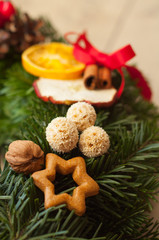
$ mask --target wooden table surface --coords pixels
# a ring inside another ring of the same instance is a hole
[[[137,55],[131,62],[137,64],[140,70],[142,70],[144,74],[148,79],[153,92],[153,102],[159,106],[159,92],[158,94],[159,86],[159,0],[26,0],[13,0],[13,3],[23,11],[28,12],[32,17],[42,16],[46,16],[54,25],[57,30],[62,34],[68,31],[74,31],[81,32],[85,29],[88,33],[88,36],[92,43],[99,49],[106,52],[112,52],[129,43],[132,45]],[[155,218],[159,218],[159,203],[156,203],[152,214]]]

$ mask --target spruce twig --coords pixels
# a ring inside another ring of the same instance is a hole
[[[97,119],[96,124],[104,128],[110,136],[111,146],[108,153],[98,158],[87,158],[82,155],[78,148],[67,154],[60,154],[63,158],[68,159],[78,155],[84,157],[86,161],[88,174],[96,180],[100,186],[100,191],[99,195],[86,199],[87,210],[85,215],[81,217],[76,216],[73,211],[70,212],[62,205],[45,210],[43,203],[43,193],[34,186],[32,179],[21,174],[19,175],[12,171],[6,162],[0,176],[0,239],[15,239],[21,240],[30,239],[34,240],[39,239],[71,239],[118,240],[120,239],[129,240],[153,240],[158,239],[159,233],[159,223],[152,220],[148,213],[152,209],[151,200],[155,200],[159,185],[158,179],[159,173],[159,146],[158,123],[159,115],[156,107],[152,104],[143,100],[130,77],[125,72],[126,78],[126,85],[123,96],[115,105],[106,109],[96,109],[97,113]],[[52,151],[45,137],[45,129],[49,122],[54,118],[60,116],[65,116],[68,107],[64,105],[54,105],[49,102],[42,102],[35,94],[32,85],[34,77],[24,71],[18,58],[13,65],[13,58],[12,61],[5,60],[0,63],[0,68],[2,71],[0,82],[0,98],[2,105],[0,112],[1,118],[0,123],[1,135],[0,144],[8,143],[14,139],[26,139],[31,140],[40,145],[45,154]],[[57,175],[55,182],[55,187],[58,193],[65,191],[70,194],[75,186],[74,182],[70,176],[63,176]],[[52,35],[55,38],[56,31],[49,26],[45,31]]]

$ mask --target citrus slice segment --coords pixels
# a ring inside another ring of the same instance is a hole
[[[64,43],[52,42],[53,43],[49,43],[34,45],[25,50],[22,55],[22,64],[25,70],[34,75],[40,77],[55,79],[63,79],[61,80],[70,79],[75,79],[79,78],[84,70],[85,66],[84,64],[79,62],[74,58],[73,53],[73,47]]]

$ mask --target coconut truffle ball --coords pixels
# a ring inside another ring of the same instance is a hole
[[[96,118],[96,113],[92,105],[89,104],[85,102],[77,102],[70,107],[67,112],[67,118],[76,124],[78,130],[81,131],[82,131],[91,126],[95,124]]]
[[[89,157],[96,157],[104,154],[105,153],[106,153],[110,146],[109,136],[108,135],[102,128],[96,126],[92,126],[83,131],[83,132],[80,137],[79,144],[80,151],[86,156]]]
[[[71,151],[74,147],[75,148],[78,141],[78,131],[76,125],[72,122],[64,117],[58,117],[54,119],[53,119],[48,125],[46,129],[46,138],[49,143],[49,144],[55,151],[64,153],[67,152]]]

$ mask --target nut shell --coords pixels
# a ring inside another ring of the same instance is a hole
[[[31,141],[27,140],[16,140],[9,145],[8,151],[5,155],[6,160],[7,160],[14,171],[18,173],[22,173],[27,174],[32,173],[36,171],[41,170],[44,164],[44,153],[38,145]]]

